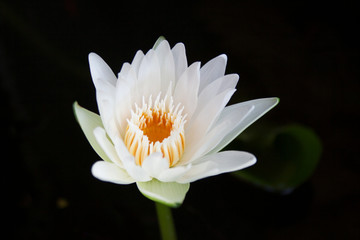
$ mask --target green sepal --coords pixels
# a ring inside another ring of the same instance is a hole
[[[137,186],[139,190],[143,195],[151,200],[155,201],[170,207],[174,208],[178,207],[182,204],[189,189],[190,185],[189,183],[183,184],[178,183],[174,182],[162,182],[156,179],[146,182],[137,182]]]
[[[81,128],[90,144],[97,154],[104,160],[109,162],[113,162],[110,159],[99,144],[96,139],[93,132],[95,128],[99,127],[104,128],[101,118],[98,114],[92,112],[82,107],[76,102],[74,102],[73,106],[74,114]]]

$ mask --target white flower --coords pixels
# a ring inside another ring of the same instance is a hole
[[[85,109],[74,103],[74,110],[78,121],[87,138],[94,149],[103,160],[95,163],[92,168],[92,174],[98,179],[119,184],[130,184],[136,182],[138,188],[148,198],[172,206],[176,206],[182,203],[189,188],[190,182],[218,174],[239,170],[254,164],[257,160],[251,153],[237,151],[218,152],[223,148],[247,127],[278,103],[278,98],[268,98],[249,101],[225,107],[234,92],[239,76],[235,74],[224,75],[227,59],[226,55],[221,55],[211,60],[202,67],[198,61],[188,66],[184,44],[178,43],[171,50],[168,41],[161,39],[144,55],[142,51],[137,52],[131,64],[124,63],[117,78],[108,65],[95,53],[89,53],[90,70],[95,87],[100,116]]]

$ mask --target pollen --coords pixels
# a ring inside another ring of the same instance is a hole
[[[135,158],[136,164],[141,166],[146,157],[155,152],[161,152],[165,158],[169,161],[169,167],[174,166],[180,159],[184,151],[185,145],[184,125],[186,122],[186,115],[182,116],[183,109],[179,103],[175,108],[174,106],[172,98],[165,97],[160,101],[160,93],[153,104],[152,99],[150,96],[147,102],[143,99],[142,107],[135,106],[135,111],[132,110],[131,114],[131,118],[127,120],[128,123],[124,139],[125,144],[129,151]]]

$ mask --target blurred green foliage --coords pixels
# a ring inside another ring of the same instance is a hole
[[[252,152],[256,156],[258,161],[255,165],[244,170],[232,173],[237,177],[252,183],[264,189],[284,194],[288,193],[309,179],[318,164],[322,150],[322,146],[321,141],[314,131],[308,127],[296,124],[276,128],[271,131],[264,129],[260,131],[264,134],[257,134],[259,131],[247,132],[240,136],[231,144],[232,148],[236,143],[236,148]]]

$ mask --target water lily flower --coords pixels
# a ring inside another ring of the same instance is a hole
[[[200,179],[245,168],[254,164],[257,158],[250,153],[239,151],[220,151],[246,128],[278,103],[278,98],[267,98],[248,101],[229,106],[226,106],[234,92],[239,78],[237,74],[225,74],[227,59],[226,55],[220,55],[201,66],[199,61],[188,66],[184,45],[180,42],[171,49],[167,40],[159,39],[154,47],[145,54],[141,51],[137,52],[132,62],[123,64],[120,73],[116,76],[104,60],[94,53],[89,53],[89,61],[92,79],[96,89],[96,96],[100,116],[74,103],[74,112],[85,135],[102,160],[95,162],[92,168],[92,175],[101,180],[118,184],[128,184],[135,183],[142,194],[151,199],[169,206],[177,206],[182,203],[189,188],[190,183]]]

